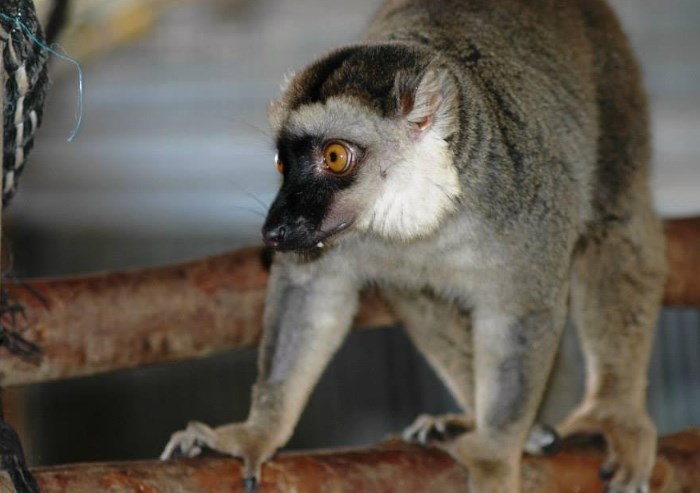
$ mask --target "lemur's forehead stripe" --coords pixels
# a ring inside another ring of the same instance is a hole
[[[287,104],[289,109],[293,111],[303,106],[326,102],[332,98],[341,95],[350,96],[384,116],[396,115],[398,105],[396,99],[391,97],[393,92],[397,73],[401,71],[415,73],[420,73],[427,64],[429,57],[418,47],[389,42],[385,44],[369,46],[349,46],[335,51],[310,66],[292,80],[287,92]]]
[[[359,47],[353,46],[337,49],[312,65],[292,79],[288,88],[290,91],[288,95],[288,99],[289,108],[293,110],[305,105],[322,102],[326,99],[322,94],[322,88],[335,71],[339,69],[342,65]]]
[[[379,130],[380,116],[368,111],[366,107],[348,97],[334,97],[329,99],[324,103],[315,103],[304,105],[291,112],[283,127],[285,135],[298,137],[305,136],[315,136],[322,140],[331,140],[336,139],[349,141],[360,144],[372,140]]]

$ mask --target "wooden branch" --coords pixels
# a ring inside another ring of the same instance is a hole
[[[6,283],[10,295],[26,307],[28,330],[24,335],[44,348],[44,356],[38,366],[0,352],[0,383],[4,386],[30,383],[134,367],[148,364],[206,356],[214,352],[255,346],[260,336],[267,275],[261,261],[261,249],[252,248],[173,266],[69,278],[27,281],[26,285]],[[700,218],[666,221],[671,274],[666,288],[665,304],[700,306]],[[397,323],[396,319],[376,295],[364,295],[356,327],[382,327]]]
[[[667,254],[669,265],[669,275],[666,286],[664,304],[671,306],[689,306],[700,307],[700,217],[693,218],[670,220],[665,221],[664,226],[667,242]]]
[[[12,296],[26,307],[28,329],[23,335],[43,348],[44,354],[38,365],[12,357],[0,348],[0,385],[7,386],[91,374],[143,365],[205,356],[220,351],[256,346],[260,336],[267,274],[261,262],[261,249],[251,248],[187,263],[159,268],[100,274],[80,277],[27,281],[25,285],[7,283],[6,287]],[[357,324],[364,326],[376,327],[389,325],[396,322],[377,297],[366,297]]]
[[[263,467],[261,493],[374,493],[399,493],[418,492],[465,493],[466,472],[445,453],[397,442],[390,442],[379,447],[363,450],[334,451],[305,454],[283,454]],[[104,491],[112,493],[243,493],[239,461],[229,458],[201,458],[166,462],[144,462],[85,464],[33,469],[43,493],[94,493]],[[525,456],[523,464],[523,493],[601,493],[604,487],[597,474],[604,456],[601,446],[580,443],[567,445],[558,455],[546,458]],[[651,479],[651,493],[700,493],[700,430],[692,430],[661,439],[657,462]],[[0,491],[11,491],[7,478],[0,475]]]

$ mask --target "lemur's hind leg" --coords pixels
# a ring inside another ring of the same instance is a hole
[[[403,431],[404,440],[426,444],[449,441],[464,433],[473,429],[474,394],[473,371],[473,349],[471,317],[468,313],[457,309],[453,304],[444,301],[429,293],[408,293],[391,291],[384,293],[387,299],[402,320],[410,337],[445,384],[463,411],[463,414],[419,415],[412,424]],[[525,447],[526,452],[541,455],[550,455],[558,449],[559,441],[555,430],[550,427],[536,424],[532,429]]]
[[[650,209],[643,190],[630,208],[633,212],[620,215],[592,234],[575,261],[572,288],[572,314],[582,343],[587,369],[587,381],[584,401],[558,429],[562,436],[586,433],[601,433],[608,443],[608,457],[600,476],[609,482],[607,491],[611,493],[636,493],[648,491],[648,482],[655,457],[657,433],[645,409],[648,361],[665,277],[665,256],[663,239],[658,221]]]
[[[397,292],[392,290],[383,293],[404,324],[409,336],[447,387],[464,413],[439,416],[420,415],[403,433],[404,439],[424,443],[449,440],[473,428],[473,421],[471,417],[474,407],[472,360],[471,322],[469,314],[459,310],[453,305],[428,292],[418,293]]]

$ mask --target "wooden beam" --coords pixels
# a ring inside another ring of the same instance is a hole
[[[260,336],[267,275],[262,263],[260,248],[251,248],[182,264],[158,268],[66,278],[27,281],[25,285],[6,283],[10,296],[25,306],[27,329],[22,335],[41,346],[44,354],[37,364],[12,357],[0,348],[0,385],[7,386],[32,383],[209,355],[214,352],[255,346]],[[377,327],[390,325],[396,321],[378,297],[366,296],[356,323],[362,326]]]
[[[65,278],[27,281],[26,285],[6,283],[10,295],[26,307],[28,329],[23,335],[43,348],[43,356],[37,365],[0,353],[0,382],[3,386],[25,384],[158,363],[206,356],[215,352],[254,346],[260,337],[267,274],[263,266],[261,249],[251,248],[231,253],[166,267]],[[665,304],[671,306],[683,305],[700,306],[700,218],[666,221],[670,275],[666,289]],[[383,327],[398,322],[376,294],[366,293],[355,325],[359,327]]]
[[[669,274],[665,291],[664,303],[669,306],[687,306],[700,307],[700,217],[670,220],[665,221],[664,226],[667,242],[667,254],[669,266]]]
[[[390,442],[371,449],[321,452],[306,454],[282,454],[263,467],[261,493],[399,493],[420,492],[465,493],[466,472],[445,453],[398,442]],[[43,493],[92,493],[103,491],[114,493],[243,493],[239,461],[231,458],[199,458],[165,462],[94,463],[33,469]],[[523,493],[603,493],[603,486],[597,472],[604,458],[602,446],[588,443],[566,445],[561,452],[552,457],[525,457],[522,471]],[[700,493],[700,430],[693,430],[667,437],[660,441],[658,457],[651,481],[651,493]],[[6,476],[0,476],[0,491],[11,491]]]

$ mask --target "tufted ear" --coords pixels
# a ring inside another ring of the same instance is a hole
[[[269,101],[267,107],[267,114],[269,123],[272,129],[276,132],[281,128],[285,114],[285,94],[290,87],[294,78],[294,72],[286,72],[283,76],[280,86],[280,92],[282,96],[278,99]]]
[[[282,100],[276,99],[268,102],[267,107],[267,115],[270,126],[276,133],[282,126],[285,114],[285,106]]]
[[[397,74],[395,82],[395,93],[398,99],[397,104],[400,118],[404,119],[410,126],[412,131],[418,138],[432,129],[440,138],[446,138],[454,132],[457,110],[457,92],[454,81],[451,75],[446,69],[429,67],[417,77],[401,73]]]

